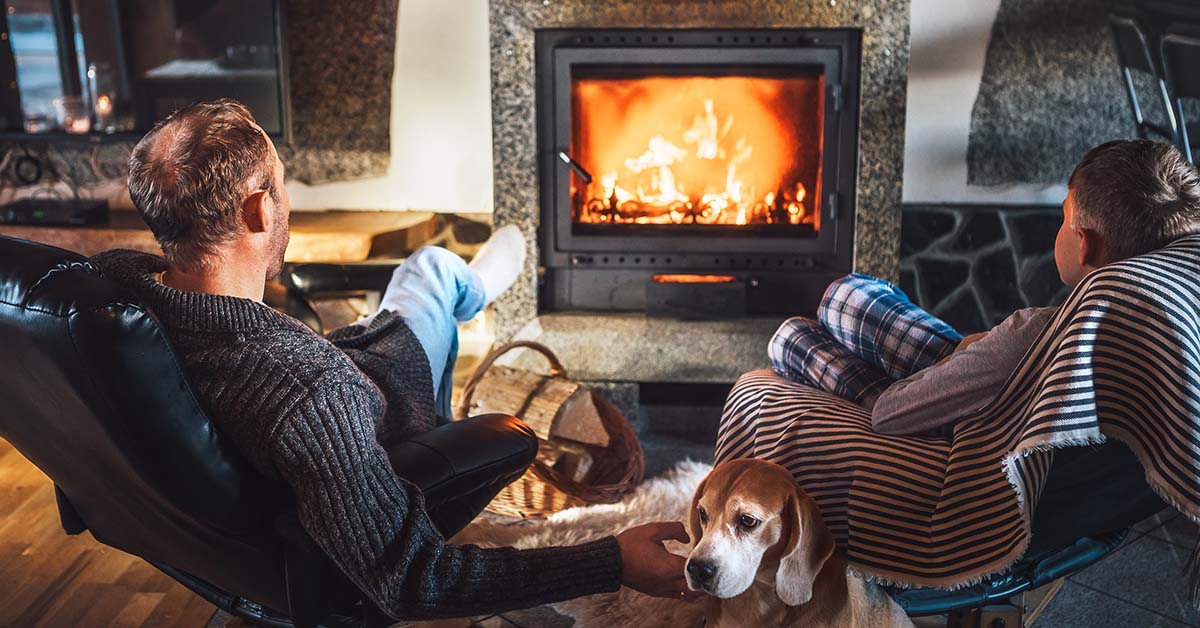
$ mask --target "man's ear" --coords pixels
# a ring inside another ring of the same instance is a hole
[[[242,219],[249,233],[267,233],[271,227],[274,217],[271,213],[272,207],[269,201],[269,190],[260,189],[247,196],[242,205]]]
[[[1079,266],[1087,268],[1097,268],[1104,265],[1104,243],[1103,238],[1100,233],[1095,230],[1087,228],[1076,227],[1076,232],[1080,242],[1079,251]]]
[[[821,569],[833,554],[836,546],[832,536],[821,519],[815,503],[798,491],[789,498],[783,514],[785,526],[786,543],[776,576],[776,592],[780,599],[789,606],[799,606],[812,599],[814,582]]]
[[[703,495],[707,481],[706,477],[698,486],[693,497],[689,513],[689,527],[688,532],[694,547],[699,544],[703,531],[698,512],[699,503]]]

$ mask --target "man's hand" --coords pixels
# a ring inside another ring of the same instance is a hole
[[[985,331],[986,332],[980,332],[967,335],[962,339],[954,351],[962,351],[970,345],[984,338],[989,333]]]
[[[972,344],[984,338],[989,333],[985,331],[967,335],[960,342],[951,353],[942,358],[933,364],[933,366],[940,366],[956,353],[962,351]]]
[[[628,529],[616,536],[620,549],[623,567],[622,584],[647,595],[666,598],[695,600],[700,595],[689,590],[685,578],[686,558],[669,553],[662,544],[665,540],[673,540],[686,543],[690,540],[681,522],[654,522]]]

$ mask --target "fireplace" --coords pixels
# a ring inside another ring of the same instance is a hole
[[[539,310],[646,311],[647,295],[662,294],[662,283],[678,284],[672,295],[719,295],[724,315],[811,312],[827,283],[851,270],[855,222],[861,30],[852,29],[639,30],[633,29],[553,29],[536,31],[536,96],[542,278]],[[745,300],[730,309],[728,300]]]

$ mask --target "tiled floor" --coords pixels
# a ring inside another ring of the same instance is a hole
[[[1165,512],[1136,526],[1125,545],[1099,563],[1071,577],[1036,624],[1036,628],[1166,627],[1200,626],[1200,613],[1189,603],[1183,567],[1200,534],[1196,526],[1173,511]]]

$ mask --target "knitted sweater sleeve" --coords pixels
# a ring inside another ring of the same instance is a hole
[[[618,589],[620,585],[621,563],[617,542],[611,537],[579,546],[525,550],[448,545],[424,510],[420,490],[397,477],[370,430],[371,400],[362,383],[317,386],[274,434],[272,458],[280,474],[295,490],[301,524],[338,566],[380,609],[394,618],[418,620],[479,615],[527,607]]]
[[[426,355],[418,340],[400,317],[393,312],[384,310],[367,325],[352,324],[328,334],[327,338],[350,358],[360,370],[376,384],[386,401],[384,414],[376,425],[376,439],[385,445],[434,428],[437,424],[431,372]]]

